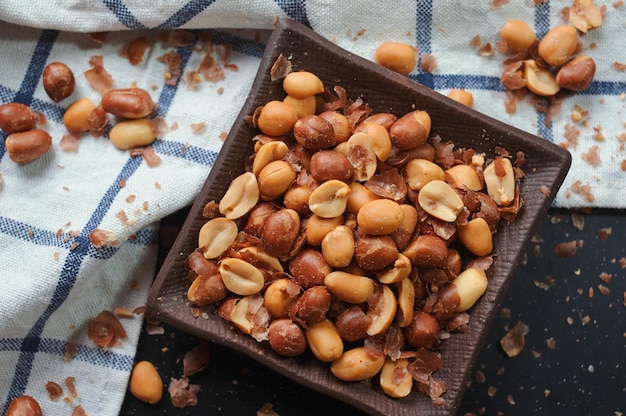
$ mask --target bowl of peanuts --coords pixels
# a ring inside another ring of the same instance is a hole
[[[155,318],[207,340],[222,344],[245,354],[301,384],[344,401],[370,414],[434,415],[455,413],[491,322],[530,241],[569,169],[571,158],[567,151],[549,142],[488,117],[372,61],[351,54],[296,22],[280,19],[271,37],[249,95],[151,290],[147,305]]]

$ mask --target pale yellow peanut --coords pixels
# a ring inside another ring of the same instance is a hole
[[[219,271],[225,285],[231,292],[243,296],[251,295],[259,293],[263,289],[264,283],[264,278],[262,272],[257,268],[251,264],[243,260],[236,258],[226,258],[220,262]]]
[[[329,291],[337,298],[346,302],[356,304],[362,303],[367,301],[368,297],[372,295],[375,287],[374,282],[371,278],[353,274],[342,271],[334,271],[326,275],[324,280],[324,284]]]
[[[225,251],[232,245],[236,238],[238,233],[238,229],[236,223],[229,219],[223,217],[219,217],[207,221],[201,228],[198,235],[198,246],[203,253],[204,257],[208,259],[213,259],[217,257]]]
[[[484,178],[489,196],[500,206],[507,206],[513,201],[515,194],[515,177],[511,163],[508,158],[498,157],[485,168],[484,173]]]
[[[376,349],[364,347],[356,347],[345,352],[336,360],[331,364],[330,369],[333,374],[339,379],[345,381],[359,381],[369,379],[379,373],[385,362],[385,355]]]
[[[445,172],[440,166],[431,161],[424,159],[412,159],[407,164],[405,168],[405,175],[408,186],[414,190],[419,190],[430,181],[435,180],[445,180]]]
[[[379,160],[384,162],[389,158],[392,146],[390,136],[388,130],[381,124],[366,121],[362,130],[359,130],[366,133],[371,145],[372,149]]]
[[[486,291],[488,284],[488,280],[484,270],[476,268],[468,268],[459,274],[451,283],[456,288],[456,292],[460,300],[459,305],[454,309],[458,312],[463,312],[471,308],[476,302]]]
[[[241,249],[237,252],[246,258],[252,257],[256,261],[262,263],[266,266],[268,266],[272,269],[279,272],[283,272],[284,270],[283,266],[278,258],[267,253],[260,247],[256,246],[249,246]]]
[[[475,191],[480,191],[483,187],[483,183],[475,168],[470,165],[460,164],[451,167],[445,170],[446,180],[455,187],[463,189],[466,188]]]
[[[266,143],[260,146],[254,157],[252,172],[258,176],[263,168],[273,161],[280,160],[286,155],[289,150],[285,142],[278,140]]]
[[[341,268],[348,266],[353,258],[355,250],[355,242],[352,229],[344,225],[339,225],[326,234],[322,241],[321,245],[322,255],[330,267]]]
[[[247,214],[257,203],[260,197],[260,193],[256,176],[251,172],[245,172],[234,179],[219,203],[218,207],[220,212],[227,218],[232,219],[237,219]]]
[[[298,114],[294,107],[281,101],[274,100],[265,104],[262,109],[257,120],[257,126],[263,133],[269,136],[281,136],[290,132],[298,119]]]
[[[407,75],[412,72],[415,67],[417,62],[418,52],[417,48],[411,45],[399,42],[384,42],[377,47],[375,54],[375,60],[378,64],[402,75]]]
[[[572,55],[576,50],[578,42],[577,32],[575,26],[561,25],[553,28],[540,40],[538,47],[538,53],[550,66],[559,66],[564,64]]]
[[[95,107],[95,105],[89,98],[83,97],[73,102],[66,110],[63,117],[63,123],[68,131],[71,133],[81,133],[89,130],[90,126],[88,116]]]
[[[113,126],[109,133],[109,137],[112,144],[117,148],[121,150],[126,150],[138,147],[146,146],[154,142],[156,135],[154,127],[151,120],[144,118],[138,118],[119,122]]]
[[[305,331],[305,335],[310,349],[314,356],[321,361],[326,362],[331,362],[337,359],[343,354],[344,348],[343,340],[340,336],[334,323],[330,319],[325,319],[317,323],[308,326],[308,327]]]
[[[299,119],[307,115],[311,115],[315,114],[316,110],[317,101],[315,96],[311,96],[303,98],[296,98],[292,96],[288,95],[283,99],[283,103],[290,105],[295,109]]]
[[[404,220],[404,212],[400,205],[394,201],[387,199],[375,199],[375,200],[365,203],[357,213],[357,221],[358,225],[365,233],[373,235],[382,235],[389,234],[401,226]]]
[[[603,18],[601,9],[591,0],[575,0],[569,10],[569,14],[568,18],[570,23],[583,33],[598,27],[603,24]]]
[[[283,80],[283,88],[287,94],[296,98],[306,98],[324,92],[324,85],[318,76],[308,71],[296,71],[288,74]]]
[[[531,59],[524,61],[524,78],[527,82],[526,86],[531,91],[540,96],[553,96],[561,89],[554,74],[546,68],[539,67],[534,60]]]
[[[400,282],[396,283],[397,293],[397,306],[396,317],[395,319],[398,326],[402,328],[406,327],[411,324],[413,317],[415,301],[415,288],[409,277],[407,277]]]
[[[348,139],[347,152],[348,159],[354,168],[354,175],[357,180],[363,182],[368,180],[375,174],[378,165],[377,156],[370,140],[367,134],[362,132],[356,132]]]
[[[444,221],[451,222],[455,221],[458,215],[464,206],[463,202],[459,196],[450,185],[443,181],[439,180],[433,180],[424,185],[419,192],[418,197],[418,202],[422,208],[431,215]]]
[[[163,391],[163,383],[161,378],[153,364],[148,361],[140,361],[134,366],[130,377],[129,388],[134,397],[150,404],[155,404],[161,400]]]
[[[377,274],[377,278],[381,283],[388,284],[396,283],[400,282],[409,276],[412,269],[412,265],[409,259],[404,255],[398,252],[398,257],[390,267]]]
[[[251,334],[255,324],[251,321],[249,312],[250,298],[247,296],[243,297],[243,298],[236,300],[234,306],[229,315],[229,319],[242,333],[247,334]]]
[[[501,40],[505,42],[507,51],[514,53],[518,53],[526,50],[535,42],[536,38],[535,33],[528,23],[522,20],[512,19],[505,22],[500,31]]]
[[[343,215],[345,211],[348,197],[351,191],[349,186],[344,182],[334,179],[325,182],[316,188],[311,194],[308,201],[310,210],[315,214],[324,218],[333,218]]]
[[[409,362],[407,358],[401,358],[394,361],[387,357],[381,370],[380,377],[380,386],[384,393],[393,398],[402,398],[408,396],[412,390],[413,384],[413,378],[411,374],[407,369]]]
[[[382,293],[378,298],[378,302],[374,306],[369,308],[366,314],[370,319],[371,322],[366,331],[368,335],[373,336],[380,334],[387,330],[395,318],[397,309],[397,302],[394,294],[388,285],[382,285]]]
[[[461,224],[457,225],[457,233],[460,241],[468,250],[477,256],[485,256],[491,253],[493,249],[492,233],[487,222],[484,218],[479,217],[474,219],[473,219],[466,224]]]
[[[448,93],[448,97],[468,107],[472,108],[474,100],[471,92],[464,89],[453,89]]]

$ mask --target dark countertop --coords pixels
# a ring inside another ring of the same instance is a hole
[[[621,211],[595,210],[583,215],[565,210],[551,210],[540,226],[537,236],[528,248],[526,262],[520,266],[483,347],[458,414],[513,415],[543,414],[550,415],[626,415],[626,379],[624,375],[626,351],[626,251],[626,218]],[[128,392],[120,415],[166,414],[171,415],[253,415],[268,402],[278,415],[359,415],[363,413],[345,404],[299,385],[247,357],[212,343],[208,367],[190,378],[190,383],[201,385],[197,407],[173,408],[167,389],[158,405],[141,403]],[[167,387],[170,377],[182,377],[182,359],[185,353],[203,341],[164,324],[165,335],[149,335],[143,331],[135,360],[147,360],[155,364]],[[517,357],[507,358],[499,344],[500,338],[520,320],[529,327],[523,350]],[[166,218],[162,224],[162,241],[165,251],[171,236],[184,219],[185,211]],[[579,241],[576,253],[569,257],[558,257],[554,251],[558,243]],[[584,219],[584,226],[580,226],[578,218]]]

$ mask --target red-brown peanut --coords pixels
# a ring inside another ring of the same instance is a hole
[[[4,131],[7,135],[17,132],[27,131],[36,127],[37,119],[34,113],[29,106],[19,103],[12,102],[0,105],[0,130]]]
[[[141,88],[133,87],[134,88],[114,89],[110,90],[103,95],[101,105],[106,112],[122,118],[136,119],[146,117],[152,114],[156,109],[156,105],[147,91]]]
[[[61,62],[52,62],[45,67],[42,76],[43,85],[46,92],[53,101],[58,102],[71,95],[75,88],[75,79],[73,73],[68,66]]]
[[[39,129],[34,129],[10,134],[6,139],[5,144],[5,148],[11,160],[19,164],[27,164],[39,158],[51,149],[52,145],[52,138],[46,131]]]

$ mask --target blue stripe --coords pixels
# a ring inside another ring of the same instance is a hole
[[[76,353],[72,359],[88,363],[97,366],[105,366],[112,369],[120,371],[126,371],[131,370],[134,358],[132,355],[115,353],[114,351],[80,344],[76,344]],[[62,341],[57,339],[45,338],[41,338],[39,343],[37,352],[61,357],[65,356],[67,341]],[[0,338],[0,351],[7,352],[23,351],[25,347],[22,347],[23,340],[18,338]]]
[[[432,53],[432,48],[431,44],[432,38],[432,19],[433,9],[432,0],[418,0],[416,3],[416,16],[415,35],[416,45],[420,53],[421,54],[425,53],[429,54]],[[434,88],[435,82],[434,74],[423,72],[418,65],[418,73],[415,79],[423,85],[430,88]]]
[[[550,29],[550,6],[549,2],[543,2],[535,7],[535,12],[534,27],[537,39],[542,39],[545,35]]]
[[[153,147],[156,152],[161,154],[165,154],[196,163],[200,165],[209,167],[213,166],[218,154],[217,152],[194,146],[184,146],[181,142],[165,141],[160,140],[153,143]]]
[[[177,28],[182,26],[188,22],[198,14],[215,2],[215,0],[191,0],[175,13],[157,27],[158,28]]]
[[[263,54],[266,45],[257,43],[247,39],[234,36],[232,34],[215,30],[208,31],[216,44],[223,44],[232,45],[233,51],[252,57],[261,58]]]
[[[41,75],[46,64],[48,58],[59,32],[51,30],[44,30],[41,35],[37,43],[27,70],[19,90],[14,97],[14,101],[30,105],[33,98],[33,94],[41,80]]]
[[[111,10],[118,20],[125,26],[130,29],[146,29],[147,27],[143,24],[137,20],[137,19],[125,5],[122,0],[102,0],[109,10]]]

